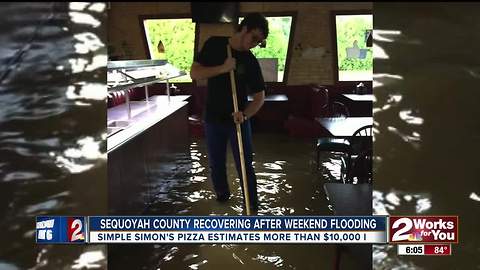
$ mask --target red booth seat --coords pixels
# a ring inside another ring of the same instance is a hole
[[[296,88],[290,88],[287,94],[289,101],[289,116],[284,126],[290,136],[306,138],[312,138],[324,135],[323,127],[314,119],[318,117],[324,117],[328,115],[328,101],[329,103],[328,90],[324,87],[320,87],[312,85],[306,85]]]

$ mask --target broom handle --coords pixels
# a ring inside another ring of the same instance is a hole
[[[250,215],[250,200],[246,170],[245,163],[242,137],[240,124],[236,123],[236,129],[238,141],[238,144],[240,159],[242,174],[244,195],[247,209],[246,208],[247,215]],[[236,88],[236,83],[233,68],[230,72],[230,79],[232,92],[234,111],[236,114],[239,110],[238,109],[237,93]],[[227,45],[227,52],[228,58],[232,58],[231,49],[228,43]]]

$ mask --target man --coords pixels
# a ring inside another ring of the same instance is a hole
[[[249,50],[264,42],[268,35],[268,22],[262,14],[252,13],[244,18],[232,37],[210,37],[205,43],[192,65],[190,73],[191,78],[195,80],[202,79],[208,79],[208,90],[205,115],[205,129],[211,176],[218,201],[227,201],[231,195],[227,181],[226,160],[227,143],[230,141],[237,171],[242,182],[243,181],[241,169],[235,124],[239,122],[241,126],[251,210],[256,211],[258,207],[256,176],[253,167],[251,126],[249,119],[260,109],[264,102],[265,92],[265,84],[258,61]],[[233,106],[232,92],[229,74],[230,70],[234,70],[236,83],[239,113],[234,113]],[[227,58],[227,44],[231,47],[232,57]],[[253,95],[253,101],[247,104],[248,94]],[[241,181],[242,192],[244,186]]]

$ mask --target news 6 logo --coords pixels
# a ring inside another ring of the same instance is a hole
[[[73,217],[51,216],[43,216],[37,217],[36,224],[36,243],[86,243],[85,217]]]
[[[434,243],[458,243],[458,216],[389,216],[389,230],[390,242],[395,242],[397,243],[401,242]]]

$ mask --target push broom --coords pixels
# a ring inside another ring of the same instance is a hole
[[[240,159],[242,173],[244,196],[246,205],[246,209],[247,215],[250,215],[250,201],[248,185],[244,155],[243,143],[241,131],[241,127],[239,123],[236,123],[236,133],[237,131],[238,144]],[[230,72],[230,79],[232,92],[234,111],[236,114],[239,110],[238,109],[237,93],[236,88],[236,83],[233,68]],[[232,58],[231,48],[227,43],[227,52],[228,58]]]

